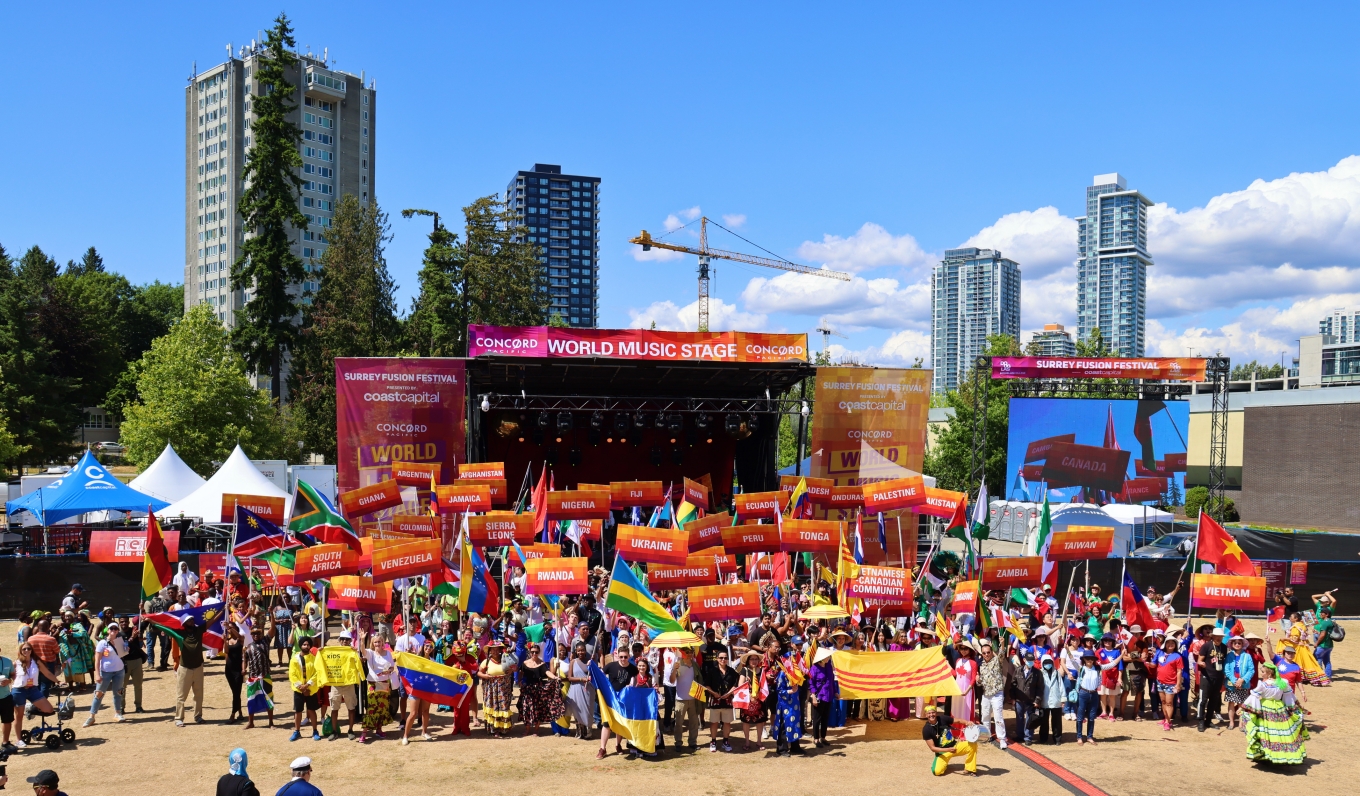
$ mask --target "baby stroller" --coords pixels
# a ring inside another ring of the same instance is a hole
[[[48,749],[57,750],[63,742],[73,745],[77,736],[72,729],[63,727],[64,722],[72,719],[75,709],[74,699],[68,696],[65,700],[58,702],[54,712],[36,712],[30,703],[25,712],[28,718],[39,717],[39,726],[22,730],[19,735],[21,740],[27,744],[43,743]],[[54,716],[56,720],[54,726],[48,722],[48,718]]]

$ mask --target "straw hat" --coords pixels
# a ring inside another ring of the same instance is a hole
[[[1252,632],[1246,632],[1243,637],[1246,641],[1264,641],[1264,639],[1258,635]]]

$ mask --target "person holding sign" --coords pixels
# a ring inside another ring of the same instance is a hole
[[[333,730],[331,739],[340,738],[338,718],[341,704],[345,706],[348,716],[347,739],[353,739],[355,722],[358,717],[358,683],[364,677],[358,653],[351,645],[351,631],[345,630],[331,644],[321,649],[317,667],[322,671],[325,685],[329,686],[330,719]]]

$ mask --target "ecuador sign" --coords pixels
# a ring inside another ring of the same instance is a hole
[[[759,594],[759,585],[754,583],[693,587],[689,589],[689,617],[691,622],[703,622],[758,617],[761,613]]]
[[[806,334],[779,334],[744,332],[678,332],[641,329],[603,329],[497,326],[470,324],[468,355],[474,357],[490,355],[547,358],[575,358],[615,360],[734,362],[806,362],[808,358]]]
[[[588,590],[587,559],[583,557],[569,558],[541,558],[528,560],[525,565],[526,574],[525,593],[533,595],[576,595],[585,594]]]
[[[771,552],[780,550],[781,544],[777,526],[770,524],[744,524],[733,526],[726,526],[721,529],[722,546],[728,554],[747,554],[761,552]]]
[[[428,539],[373,550],[372,559],[372,580],[379,583],[426,574],[439,569],[442,544],[440,539]]]
[[[1041,357],[992,357],[992,379],[1114,378],[1191,381],[1200,382],[1205,381],[1207,360],[1200,358],[1091,358]]]
[[[739,518],[746,521],[758,519],[774,519],[775,515],[781,512],[788,505],[789,495],[775,490],[771,492],[743,493],[734,496],[736,513]]]
[[[782,534],[780,536],[780,549],[785,552],[799,552],[835,554],[839,547],[839,542],[844,534],[844,523],[820,520],[790,520],[783,520]]]
[[[1042,584],[1042,558],[1038,556],[1027,556],[1023,557],[982,557],[982,583],[988,590],[995,589],[1033,587]]]
[[[848,586],[853,597],[874,597],[883,599],[900,601],[909,600],[913,595],[913,587],[910,570],[897,568],[861,565],[859,577],[850,581]]]
[[[1207,574],[1192,574],[1191,587],[1191,606],[1197,608],[1226,609],[1238,611],[1259,611],[1264,610],[1266,592],[1266,578],[1259,577]]]
[[[334,610],[346,610],[370,613],[387,613],[391,608],[392,588],[390,583],[374,583],[370,578],[362,576],[338,576],[331,579],[327,603],[328,608]]]
[[[615,551],[627,561],[677,565],[684,564],[688,556],[688,542],[689,536],[688,531],[622,524],[618,526]]]
[[[1050,561],[1062,561],[1106,558],[1112,550],[1114,529],[1110,527],[1086,526],[1074,526],[1068,526],[1067,530],[1053,533],[1050,538],[1047,556]]]

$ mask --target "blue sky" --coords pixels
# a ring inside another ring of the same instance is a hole
[[[376,196],[394,217],[389,262],[406,308],[414,291],[425,224],[398,218],[402,207],[429,207],[451,214],[478,196],[502,190],[514,171],[543,161],[602,178],[602,326],[693,324],[694,259],[641,260],[626,239],[644,228],[659,234],[670,216],[744,217],[738,232],[784,257],[854,271],[851,285],[718,263],[715,324],[806,332],[825,319],[851,336],[836,343],[872,362],[895,365],[929,353],[928,268],[941,250],[972,241],[1019,259],[1024,276],[1023,329],[1074,320],[1075,221],[1092,175],[1116,170],[1158,204],[1153,222],[1149,353],[1185,354],[1188,347],[1277,361],[1327,308],[1360,302],[1360,161],[1356,161],[1357,79],[1349,54],[1358,11],[1354,6],[1275,7],[1249,4],[1140,7],[1135,14],[1114,5],[922,7],[798,4],[599,5],[551,4],[367,5],[315,3],[290,7],[300,45],[329,49],[341,68],[378,79]],[[14,255],[35,243],[64,261],[95,244],[112,267],[139,281],[181,279],[183,262],[183,90],[193,62],[208,68],[268,25],[281,6],[239,2],[215,9],[147,5],[129,13],[104,5],[5,5],[6,120],[0,127],[0,242]]]

